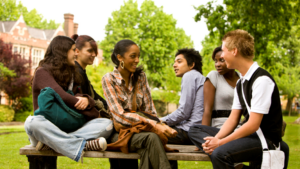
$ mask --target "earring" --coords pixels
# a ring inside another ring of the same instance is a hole
[[[120,64],[121,68],[124,69],[124,62],[123,60]]]

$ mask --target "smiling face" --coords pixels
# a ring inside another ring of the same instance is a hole
[[[187,72],[193,69],[194,65],[194,62],[192,66],[188,66],[187,60],[185,59],[184,55],[180,54],[176,56],[175,60],[173,65],[175,73],[177,77],[181,77]]]
[[[74,43],[69,51],[68,50],[67,56],[68,64],[72,66],[75,66],[75,51],[76,47]]]
[[[222,51],[220,51],[216,53],[214,59],[215,63],[215,67],[219,74],[223,75],[227,73],[230,69],[228,69],[226,63],[225,64],[225,59],[221,57],[222,53]]]
[[[132,73],[134,73],[136,70],[137,66],[139,62],[140,52],[139,47],[136,45],[130,45],[132,46],[128,47],[127,51],[125,52],[123,58],[119,53],[117,57],[121,64],[122,61],[124,61],[124,69]],[[119,66],[121,67],[120,64]]]
[[[228,49],[226,46],[226,42],[224,41],[223,40],[222,47],[222,51],[221,58],[224,58],[228,69],[234,69],[234,60],[235,56],[234,53],[234,49],[230,51]]]
[[[76,51],[77,61],[81,66],[85,68],[88,65],[92,65],[96,56],[96,54],[94,50],[89,42],[85,42],[84,46],[83,46],[80,51],[77,47]]]

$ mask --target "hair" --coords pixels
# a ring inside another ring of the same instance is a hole
[[[212,57],[213,60],[215,60],[215,56],[218,52],[222,52],[222,50],[221,46],[217,47],[216,47],[213,52]]]
[[[40,67],[44,67],[54,78],[57,83],[64,89],[67,90],[68,87],[72,79],[73,76],[74,78],[74,83],[79,84],[80,84],[80,76],[78,72],[76,70],[75,66],[69,65],[68,62],[68,57],[67,52],[71,49],[73,44],[75,44],[74,40],[66,36],[56,36],[51,42],[47,49],[47,50],[43,59],[39,62],[39,66],[36,70]]]
[[[123,58],[124,56],[124,55],[132,45],[137,45],[136,43],[130,40],[126,39],[122,40],[119,40],[121,41],[117,42],[111,55],[111,59],[114,64],[118,67],[120,65],[120,61],[118,60],[117,55],[120,54]],[[138,79],[138,78],[142,72],[143,71],[143,67],[141,66],[139,66],[134,73],[133,78],[133,85],[135,85]]]
[[[222,41],[226,42],[225,46],[227,47],[229,51],[233,49],[233,48],[237,48],[238,52],[245,58],[249,59],[253,59],[255,50],[254,49],[254,37],[244,30],[236,29],[238,30],[231,31],[225,34],[222,40]]]
[[[194,62],[194,67],[192,68],[198,71],[202,74],[202,58],[199,52],[197,51],[193,48],[187,49],[189,48],[185,48],[181,49],[178,49],[177,53],[175,54],[175,58],[176,57],[181,54],[182,54],[187,61],[188,66],[192,66]]]
[[[80,50],[85,46],[85,42],[89,42],[96,55],[98,55],[98,48],[95,40],[91,37],[87,35],[82,35],[78,36],[78,34],[74,34],[71,38],[75,41],[76,45],[76,49],[77,48]]]

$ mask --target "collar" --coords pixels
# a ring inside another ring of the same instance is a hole
[[[248,70],[246,74],[244,75],[246,76],[242,76],[240,73],[240,75],[242,82],[243,84],[245,80],[248,80],[249,81],[253,74],[259,67],[257,63],[258,62],[254,62]]]
[[[79,64],[76,60],[75,63],[80,70],[86,72],[86,70],[82,68],[80,64]]]
[[[117,83],[120,85],[123,83],[125,84],[125,81],[120,73],[116,67],[114,67],[114,69],[112,73],[112,74],[115,78]],[[130,77],[129,88],[130,92],[131,91],[133,87],[132,84],[133,72]]]

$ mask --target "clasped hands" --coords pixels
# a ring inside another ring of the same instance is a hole
[[[210,137],[206,137],[203,139],[207,141],[206,142],[202,144],[203,149],[205,152],[206,153],[211,155],[214,150],[221,145],[219,144],[220,140],[221,139],[217,139],[219,138],[209,136]]]

